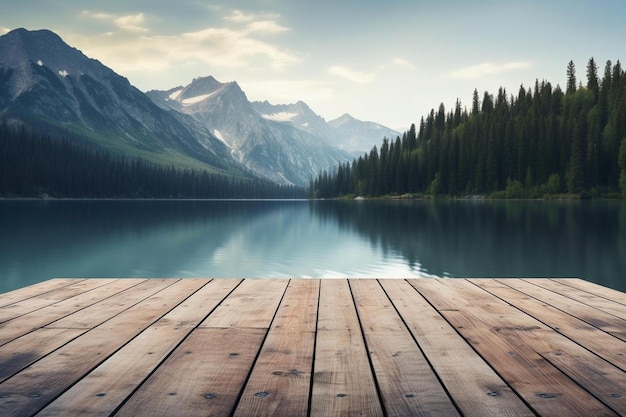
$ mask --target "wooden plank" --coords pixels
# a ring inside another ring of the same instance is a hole
[[[626,416],[626,376],[623,372],[619,374],[614,367],[598,358],[593,360],[581,360],[582,355],[572,352],[551,349],[547,349],[543,352],[540,352],[541,356],[554,366],[560,369],[583,387],[594,394],[613,409],[619,416]]]
[[[550,279],[526,279],[522,281],[529,282],[549,291],[551,291],[576,301],[576,306],[581,303],[626,321],[626,305],[603,297],[598,296],[566,284],[561,281]]]
[[[201,323],[200,327],[225,327],[241,328],[246,327],[267,328],[276,311],[277,307],[289,281],[284,279],[247,279],[205,320]]]
[[[278,306],[289,280],[246,280],[228,296],[220,306],[198,327],[146,381],[118,412],[116,416],[136,416],[141,414],[153,416],[183,415],[187,417],[200,416],[229,416],[232,412]]]
[[[85,332],[85,330],[75,329],[48,329],[42,328],[34,331],[0,347],[0,383],[21,370],[47,355]]]
[[[382,416],[383,412],[379,399],[351,294],[346,280],[324,279],[321,283],[313,382],[311,404],[311,416]]]
[[[531,298],[501,282],[483,279],[475,281],[476,285],[497,296],[529,315],[539,318],[541,322],[549,326],[554,326],[555,331],[566,336],[569,339],[563,339],[553,332],[539,336],[531,332],[526,337],[528,344],[539,354],[603,402],[619,413],[626,413],[626,392],[626,359],[623,355],[626,351],[626,343],[607,334],[590,325],[539,301]],[[509,281],[509,285],[518,285]],[[532,284],[522,283],[522,286]]]
[[[307,417],[313,361],[319,290],[319,280],[292,280],[289,284],[258,358],[233,416],[240,417],[248,416],[255,417],[283,415],[293,417]]]
[[[44,294],[50,291],[52,291],[81,281],[85,279],[71,278],[55,278],[15,290],[0,294],[0,308],[10,304]]]
[[[144,330],[203,285],[206,281],[186,279],[176,281],[171,285],[84,334],[0,384],[0,413],[3,417],[18,416],[26,416],[35,414],[115,352],[138,334]]]
[[[127,398],[174,349],[242,280],[215,280],[208,283],[136,337],[44,409],[36,415],[40,417],[49,416],[70,415],[75,417],[82,416],[108,416]]]
[[[472,348],[442,316],[405,280],[379,280],[382,286],[398,311],[449,393],[464,416],[520,416],[529,417],[535,415],[511,389],[507,384]]]
[[[609,361],[626,371],[626,321],[541,288],[521,280],[503,280],[498,282],[487,280],[474,281],[480,287],[501,298],[564,335]]]
[[[48,306],[0,324],[0,346],[28,333],[36,329],[47,325],[61,318],[74,313],[125,290],[145,280],[116,280],[108,284],[99,288],[99,291],[89,291]]]
[[[449,279],[436,281],[428,280],[411,280],[412,285],[434,305],[437,309],[481,355],[539,415],[567,416],[578,415],[611,416],[617,415],[605,405],[538,354],[533,346],[537,341],[550,339],[559,341],[553,349],[569,350],[573,343],[536,320],[465,280]]]
[[[556,281],[564,284],[587,292],[594,295],[608,299],[626,306],[626,293],[625,293],[587,281],[577,278],[574,279],[570,278],[554,279]]]
[[[47,306],[95,289],[101,286],[114,282],[114,279],[91,279],[84,280],[31,297],[25,300],[18,301],[0,309],[0,323],[7,321]]]
[[[119,417],[133,417],[142,416],[159,417],[181,416],[190,417],[201,416],[226,417],[230,415],[267,330],[260,328],[229,328],[197,328],[190,335],[119,410],[114,416]]]
[[[114,295],[73,313],[65,316],[47,325],[48,328],[64,328],[87,329],[93,328],[106,321],[118,314],[176,282],[178,279],[146,279]]]
[[[434,372],[391,303],[377,281],[360,279],[349,281],[363,331],[384,407],[387,416],[460,416]]]

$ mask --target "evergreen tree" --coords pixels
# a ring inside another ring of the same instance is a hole
[[[587,66],[587,83],[586,88],[593,92],[595,100],[598,100],[599,94],[599,84],[597,70],[598,68],[593,57],[589,59]]]
[[[473,115],[477,115],[479,113],[480,103],[478,92],[478,90],[476,89],[474,89],[472,101],[472,110],[471,114]]]
[[[568,62],[567,71],[567,81],[566,94],[572,94],[576,91],[577,87],[576,80],[576,75],[575,66],[573,61]]]

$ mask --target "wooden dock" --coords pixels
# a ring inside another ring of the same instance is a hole
[[[0,416],[290,416],[626,416],[626,294],[577,279],[378,279],[300,279],[296,280],[178,279],[56,279],[0,295]]]

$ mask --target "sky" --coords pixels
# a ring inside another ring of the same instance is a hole
[[[53,30],[67,43],[126,77],[140,90],[165,90],[189,83],[196,77],[213,75],[220,82],[237,81],[250,100],[267,100],[273,104],[287,104],[302,100],[328,121],[347,113],[361,120],[373,121],[403,131],[442,103],[448,111],[458,100],[470,108],[474,89],[496,95],[501,86],[515,96],[521,85],[532,87],[537,79],[565,86],[567,62],[574,60],[578,80],[584,83],[587,61],[593,56],[602,75],[607,60],[624,62],[626,49],[623,21],[626,16],[626,3],[622,0],[537,0],[516,1],[494,0],[227,0],[219,1],[181,0],[22,0],[3,2],[0,15],[0,35],[16,28]]]

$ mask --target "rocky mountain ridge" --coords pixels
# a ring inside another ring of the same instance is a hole
[[[155,163],[188,167],[239,176],[253,174],[283,184],[307,185],[309,180],[324,170],[332,170],[340,163],[353,157],[345,150],[355,150],[358,146],[346,146],[350,128],[342,130],[344,123],[327,122],[301,101],[287,105],[273,105],[267,102],[250,102],[237,82],[222,83],[211,77],[198,77],[188,85],[162,91],[142,92],[131,85],[129,81],[98,61],[85,56],[82,52],[66,44],[59,36],[48,30],[32,31],[17,29],[0,37],[0,117],[9,123],[26,125],[32,129],[60,135],[76,140],[86,140],[94,145],[121,155],[144,158]],[[395,136],[396,132],[375,127],[375,144],[382,142],[383,136]],[[351,119],[353,131],[359,123],[365,130],[366,123]],[[360,143],[359,154],[371,148]]]

